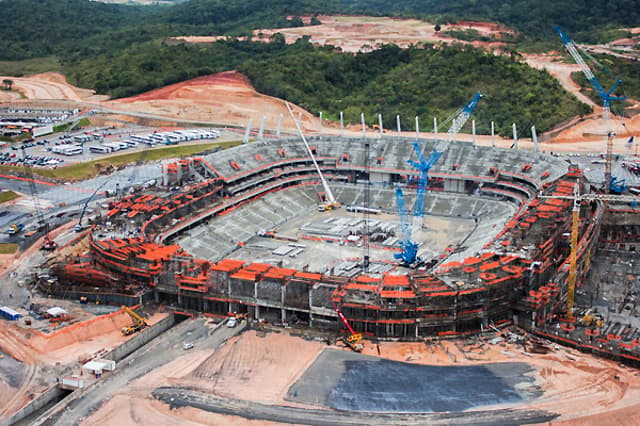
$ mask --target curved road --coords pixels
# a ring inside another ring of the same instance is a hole
[[[184,388],[162,387],[154,390],[152,394],[155,398],[168,404],[172,408],[187,407],[187,406],[214,413],[242,417],[247,419],[277,422],[281,423],[319,425],[325,426],[375,424],[380,425],[415,425],[422,424],[441,425],[445,424],[468,425],[503,425],[545,423],[557,418],[558,414],[535,410],[517,409],[504,409],[447,413],[431,413],[425,414],[403,413],[373,413],[351,412],[272,405],[243,400],[229,399]]]

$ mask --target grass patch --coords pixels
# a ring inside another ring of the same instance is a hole
[[[0,243],[0,254],[13,254],[17,252],[19,247],[18,244],[14,243]]]
[[[43,57],[16,61],[0,61],[0,74],[5,75],[19,77],[27,75],[42,73],[50,71],[61,71],[62,67],[58,60],[55,56],[51,56],[47,57]]]
[[[0,204],[6,202],[13,200],[20,197],[20,195],[12,191],[8,190],[9,191],[4,191],[0,192]]]
[[[103,172],[111,170],[117,167],[139,162],[155,161],[168,158],[173,158],[193,155],[214,149],[219,147],[223,149],[239,145],[241,145],[241,140],[209,143],[184,145],[148,149],[140,151],[106,157],[91,161],[69,165],[55,169],[33,168],[32,170],[33,174],[41,177],[50,178],[58,180],[84,180],[95,176]],[[24,167],[0,166],[0,172],[10,173],[17,171],[24,171]]]
[[[82,118],[78,123],[78,124],[76,127],[82,128],[87,127],[91,125],[90,120],[87,118]]]
[[[66,123],[58,125],[57,125],[53,127],[53,131],[54,133],[65,132],[69,129],[72,123]]]

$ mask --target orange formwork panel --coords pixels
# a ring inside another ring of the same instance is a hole
[[[406,274],[404,275],[385,275],[383,278],[383,285],[387,286],[388,285],[408,285],[409,283],[409,278]]]

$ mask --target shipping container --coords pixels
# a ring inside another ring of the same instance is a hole
[[[0,308],[0,315],[5,318],[13,321],[18,320],[21,316],[21,314],[10,308],[5,306],[1,307]]]

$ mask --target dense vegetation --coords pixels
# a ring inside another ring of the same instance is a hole
[[[353,55],[337,52],[329,47],[314,47],[305,39],[291,45],[278,42],[269,44],[232,40],[205,45],[150,43],[133,46],[117,55],[106,55],[76,63],[67,74],[83,86],[95,87],[116,97],[128,96],[153,88],[194,77],[231,69],[236,69],[248,76],[258,91],[292,101],[316,113],[321,110],[330,117],[344,110],[348,121],[358,122],[359,113],[364,112],[372,121],[379,111],[385,119],[385,126],[394,126],[396,113],[408,120],[419,114],[423,123],[430,123],[434,115],[443,119],[469,100],[477,90],[487,95],[476,111],[479,131],[487,131],[490,120],[495,120],[501,134],[508,134],[512,121],[524,129],[535,123],[539,130],[545,130],[568,117],[587,113],[589,109],[564,91],[548,73],[535,70],[506,57],[498,57],[473,48],[456,46],[415,48],[403,50],[395,46],[387,46],[375,51]]]
[[[349,120],[355,121],[362,110],[369,118],[382,111],[388,126],[393,124],[396,113],[407,119],[418,114],[425,123],[434,115],[442,119],[464,103],[478,90],[487,95],[476,111],[479,130],[485,130],[490,120],[495,120],[501,133],[506,134],[514,120],[522,130],[534,122],[539,130],[544,130],[568,117],[586,113],[589,108],[568,95],[548,73],[533,70],[507,57],[495,57],[474,49],[457,47],[400,49],[390,45],[375,52],[349,55],[334,51],[331,47],[315,48],[304,39],[289,47],[278,36],[272,44],[242,42],[232,39],[209,45],[191,45],[167,41],[167,36],[225,34],[232,36],[248,35],[252,29],[301,25],[300,14],[339,13],[385,15],[425,18],[441,23],[464,19],[475,19],[496,21],[519,30],[521,35],[514,40],[521,47],[538,43],[552,43],[559,51],[562,45],[550,25],[559,24],[577,41],[601,41],[623,33],[610,28],[636,25],[640,20],[640,0],[511,0],[437,0],[326,0],[322,2],[311,0],[192,0],[171,6],[125,6],[78,0],[0,0],[0,71],[28,65],[30,70],[41,70],[37,57],[64,72],[73,83],[116,97],[127,96],[202,75],[234,69],[247,74],[259,91],[298,103],[315,112],[322,110],[330,116],[344,109]],[[620,64],[619,75],[625,80],[627,95],[640,97],[637,86],[637,64]],[[460,39],[482,39],[481,35],[469,30],[453,34]]]
[[[477,18],[501,23],[517,29],[529,37],[551,39],[556,37],[550,29],[551,25],[559,25],[574,35],[575,39],[588,42],[593,29],[611,26],[636,26],[640,20],[640,0],[558,0],[463,0],[450,1],[434,0],[396,0],[392,2],[385,0],[343,0],[355,10],[363,10],[379,14],[392,14],[422,16],[439,16],[441,21],[453,21],[463,18]]]
[[[303,14],[332,13],[390,15],[424,18],[445,22],[468,18],[496,21],[518,29],[528,39],[544,39],[558,41],[549,26],[556,24],[562,26],[579,41],[593,41],[607,36],[606,28],[637,25],[640,20],[640,0],[619,0],[612,2],[605,0],[459,0],[451,1],[429,0],[326,0],[319,2],[312,0],[192,0],[171,6],[128,6],[80,0],[0,0],[0,60],[18,60],[52,55],[82,57],[115,51],[136,42],[143,42],[172,35],[191,34],[248,34],[252,29],[300,25],[300,19],[286,20],[289,15],[298,16]]]

